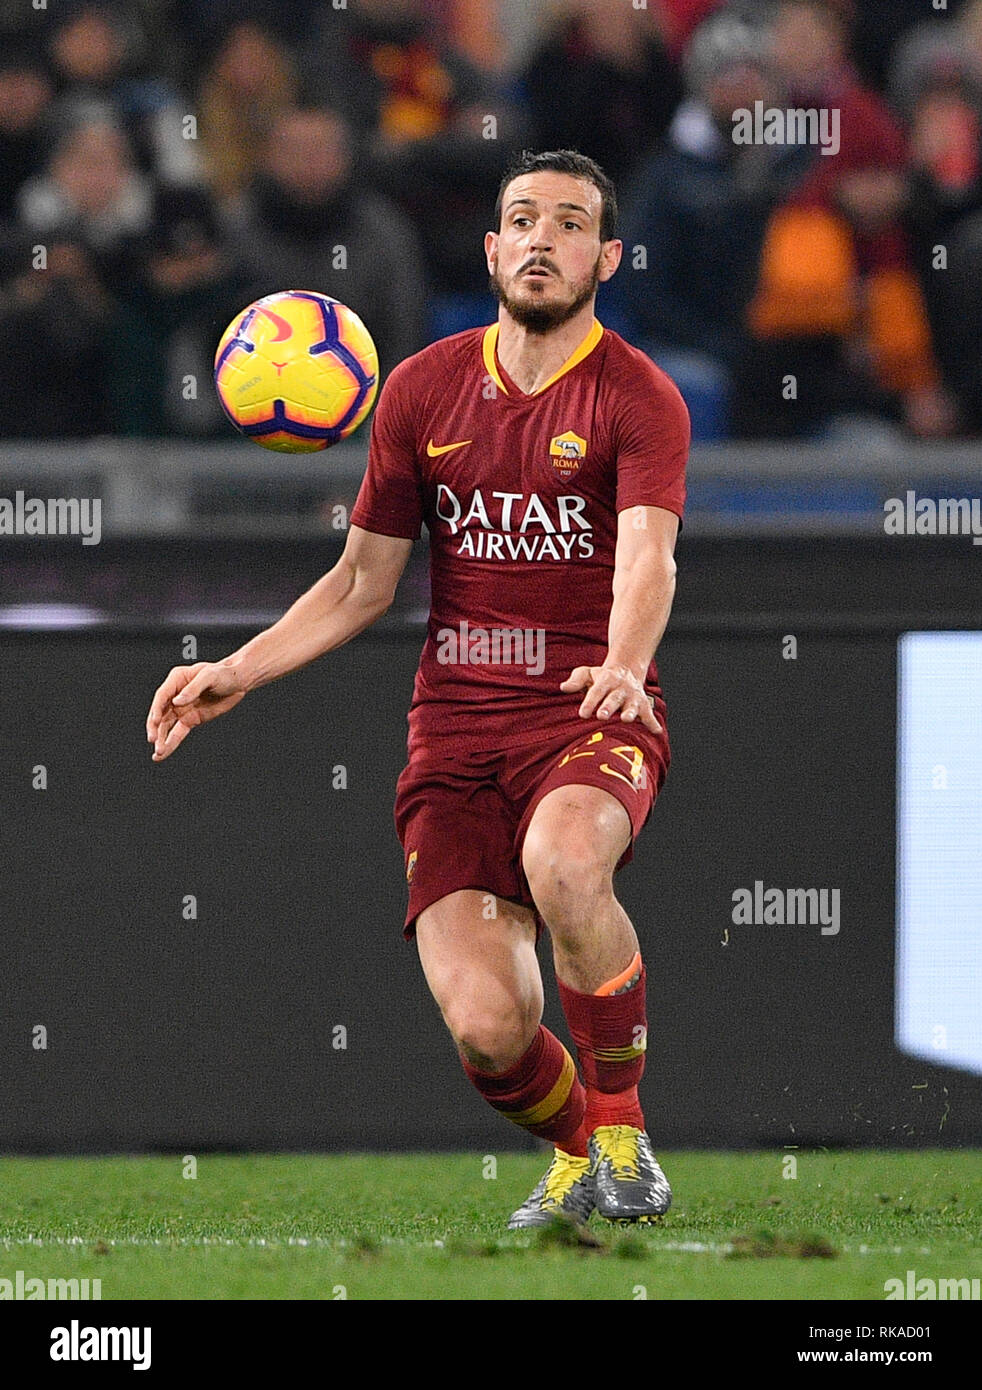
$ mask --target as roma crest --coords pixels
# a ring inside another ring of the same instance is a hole
[[[585,457],[587,444],[584,438],[570,430],[553,438],[550,442],[549,452],[552,465],[563,479],[568,479],[576,473]]]

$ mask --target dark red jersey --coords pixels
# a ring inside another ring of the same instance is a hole
[[[690,419],[677,387],[649,358],[595,320],[588,335],[555,375],[532,395],[521,392],[496,359],[497,324],[450,336],[399,364],[385,383],[372,422],[368,465],[351,520],[366,531],[416,539],[425,521],[431,541],[431,611],[409,716],[411,748],[449,736],[484,746],[510,747],[571,720],[584,696],[557,688],[576,665],[600,665],[606,656],[618,512],[643,504],[683,515]],[[660,696],[654,661],[645,678],[648,692]]]

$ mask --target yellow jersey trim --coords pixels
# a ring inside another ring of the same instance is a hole
[[[531,395],[536,396],[540,394],[568,372],[593,351],[602,338],[604,331],[602,324],[595,317],[588,333],[570,356],[550,378]],[[484,364],[487,372],[505,395],[509,395],[498,369],[495,356],[499,332],[499,324],[495,322],[486,329],[482,342],[482,352]]]

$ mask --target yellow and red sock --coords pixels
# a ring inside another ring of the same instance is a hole
[[[639,952],[626,969],[592,994],[583,993],[558,980],[560,999],[575,1044],[586,1089],[585,1130],[588,1136],[600,1125],[625,1124],[644,1130],[645,1124],[637,1089],[644,1069],[646,1040],[646,976]]]
[[[462,1057],[464,1070],[474,1085],[495,1110],[533,1135],[551,1142],[566,1152],[579,1157],[586,1156],[584,1121],[586,1095],[570,1053],[550,1031],[540,1025],[531,1045],[517,1063],[503,1073],[489,1073],[478,1070]]]

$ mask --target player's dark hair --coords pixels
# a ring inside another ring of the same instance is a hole
[[[563,149],[537,153],[526,149],[509,164],[503,175],[498,191],[495,207],[495,224],[500,229],[504,193],[509,183],[519,176],[545,171],[554,171],[574,176],[594,184],[601,194],[602,202],[599,235],[602,243],[614,238],[618,214],[616,192],[613,183],[595,161],[575,150]]]

